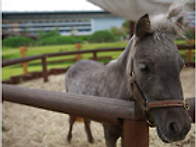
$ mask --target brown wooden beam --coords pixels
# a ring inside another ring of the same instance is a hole
[[[26,105],[34,107],[41,108],[53,111],[55,111],[72,115],[91,119],[97,121],[102,122],[106,122],[114,124],[119,124],[120,120],[124,119],[129,120],[135,120],[135,116],[134,107],[135,102],[115,99],[109,98],[99,97],[77,94],[59,92],[27,88],[18,86],[14,86],[5,84],[2,84],[2,96],[3,100]]]
[[[2,61],[2,67],[3,67],[16,64],[30,61],[40,59],[46,55],[42,54],[40,55],[38,55],[26,57],[14,59],[11,59]]]
[[[47,56],[45,55],[42,59],[42,68],[44,81],[45,82],[49,81],[48,80],[48,76],[47,65],[47,60],[46,62]]]
[[[68,55],[82,54],[87,53],[101,52],[118,51],[122,51],[125,49],[123,48],[108,48],[104,49],[96,49],[88,50],[72,51],[67,52],[51,53],[38,55],[27,57],[15,59],[6,60],[2,61],[2,67],[3,67],[16,64],[24,62],[26,62],[34,60],[40,59],[46,55],[47,55],[47,57],[61,56]],[[195,46],[185,45],[177,45],[177,46],[179,49],[180,50],[195,49]]]
[[[134,21],[129,21],[129,34],[130,32],[129,36],[130,38],[134,35],[134,31],[135,23]]]
[[[149,127],[145,120],[141,121],[136,121],[124,120],[123,127],[124,144],[124,147],[149,147]]]
[[[78,94],[68,93],[59,92],[28,88],[17,86],[10,85],[6,84],[2,84],[2,96],[3,100],[17,103],[45,109],[64,113],[91,119],[96,121],[112,123],[113,124],[121,124],[123,119],[135,121],[141,121],[146,120],[142,114],[141,110],[136,106],[134,101],[129,101],[110,98],[91,96]],[[187,98],[190,104],[190,108],[188,112],[194,123],[195,121],[195,98]]]

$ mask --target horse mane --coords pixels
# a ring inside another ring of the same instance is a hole
[[[172,4],[169,9],[167,13],[162,13],[155,15],[150,18],[151,26],[151,30],[154,35],[155,40],[156,39],[158,39],[162,36],[163,37],[169,37],[169,36],[173,38],[174,37],[178,35],[181,36],[183,36],[182,26],[179,25],[176,21],[177,19],[181,19],[182,22],[183,20],[183,15],[185,11],[185,4],[181,3],[177,3],[179,4]]]

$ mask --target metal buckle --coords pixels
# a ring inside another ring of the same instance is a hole
[[[147,106],[145,106],[145,110],[146,112],[150,110],[151,109]]]
[[[150,127],[155,127],[157,125],[155,123],[151,122],[148,118],[149,115],[147,111],[143,114],[145,114],[145,119],[147,123]]]
[[[183,100],[183,105],[185,110],[189,110],[190,109],[189,102],[186,98]]]
[[[155,127],[157,125],[151,122],[147,119],[146,120],[147,124],[151,127]]]

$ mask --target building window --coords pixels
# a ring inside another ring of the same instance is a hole
[[[69,30],[65,30],[66,33],[72,32]]]
[[[77,30],[80,32],[84,32],[84,30],[79,30],[81,29]]]

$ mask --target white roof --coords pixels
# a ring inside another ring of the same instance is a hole
[[[130,20],[135,21],[140,17],[146,13],[152,14],[158,12],[159,10],[163,10],[167,9],[174,0],[87,0],[90,2],[98,6],[99,6],[106,11],[110,12],[119,16]],[[186,1],[192,2],[195,0],[187,0]],[[183,2],[185,0],[177,0],[178,2],[181,1]]]

